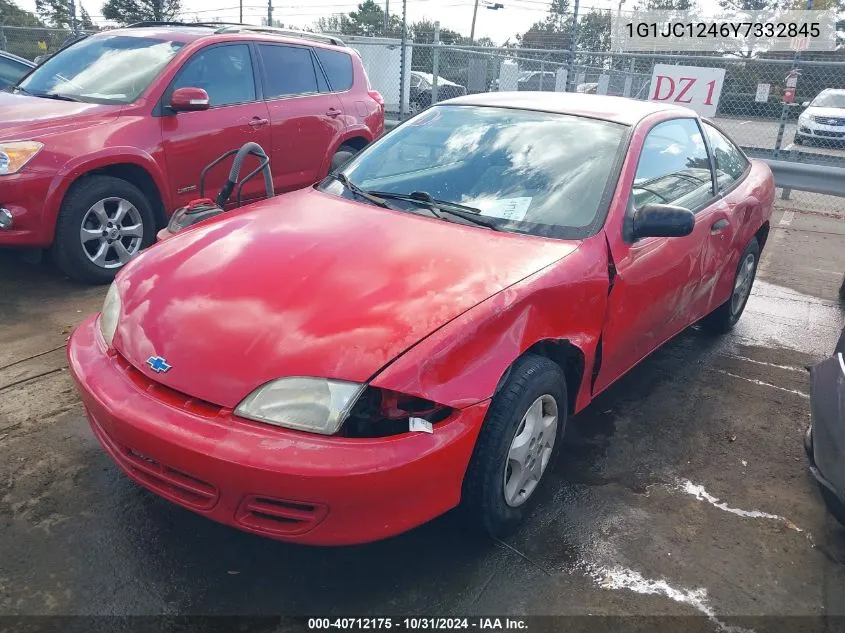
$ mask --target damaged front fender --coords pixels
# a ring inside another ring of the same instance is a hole
[[[600,234],[581,243],[572,254],[487,299],[421,341],[380,372],[370,383],[374,386],[428,399],[459,409],[491,398],[504,375],[514,361],[527,351],[544,342],[564,342],[578,349],[583,356],[583,374],[590,376],[605,315],[609,285],[607,255],[604,237]],[[576,390],[575,411],[582,409],[590,400],[590,381],[581,380]]]

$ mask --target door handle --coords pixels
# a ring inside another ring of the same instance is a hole
[[[711,233],[718,233],[729,226],[729,221],[725,219],[721,219],[714,222],[711,226]]]
[[[260,127],[269,123],[269,120],[265,118],[253,117],[248,124],[252,127]]]
[[[335,118],[341,114],[341,110],[332,107],[327,110],[326,114],[330,117]]]

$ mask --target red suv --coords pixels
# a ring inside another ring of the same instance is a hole
[[[251,140],[260,144],[270,156],[276,193],[306,187],[384,132],[384,101],[371,87],[358,54],[334,37],[242,25],[142,23],[130,27],[99,33],[75,43],[45,61],[0,98],[0,246],[51,248],[57,265],[70,277],[89,282],[106,282],[143,247],[149,244],[172,211],[197,197],[200,172],[214,158]],[[206,196],[216,194],[226,179],[228,167],[221,165],[206,176]],[[264,195],[261,178],[244,186],[244,199]]]

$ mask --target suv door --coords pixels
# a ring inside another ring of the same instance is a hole
[[[162,104],[161,131],[173,198],[177,207],[182,206],[199,195],[199,183],[201,170],[219,156],[250,141],[258,143],[270,157],[272,150],[268,110],[256,81],[255,66],[250,45],[246,43],[210,45],[195,53],[184,64],[164,94]],[[173,113],[166,107],[174,90],[183,87],[203,88],[209,94],[210,108],[204,111]],[[218,165],[207,174],[204,196],[214,198],[227,179],[231,158]],[[244,186],[244,199],[264,196],[263,180],[258,176]],[[254,159],[248,159],[242,168],[244,175],[258,164]]]
[[[631,191],[624,226],[630,226],[630,218],[635,209],[647,203],[671,204],[685,207],[696,213],[696,223],[692,234],[682,237],[631,239],[626,230],[605,231],[616,272],[614,283],[608,298],[608,310],[602,336],[602,365],[595,384],[595,392],[601,391],[657,347],[702,316],[693,312],[695,296],[702,275],[701,262],[714,219],[712,207],[717,202],[707,146],[696,119],[684,118],[661,122],[654,126],[644,139]]]
[[[272,170],[277,192],[293,190],[313,184],[327,173],[330,162],[329,150],[336,147],[345,128],[343,104],[336,94],[330,93],[327,81],[310,47],[304,46],[261,43],[257,45],[261,62],[264,97],[268,107],[273,139]]]

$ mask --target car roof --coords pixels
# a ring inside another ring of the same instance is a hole
[[[502,92],[482,93],[454,98],[440,103],[451,105],[467,105],[521,109],[591,117],[628,125],[633,125],[653,113],[669,111],[685,116],[695,116],[695,112],[688,108],[661,103],[637,100],[630,98],[579,93],[523,91],[519,92]]]
[[[213,23],[143,22],[95,33],[90,37],[100,37],[118,34],[135,37],[146,37],[171,41],[187,44],[202,38],[223,37],[237,37],[245,39],[292,43],[300,43],[304,41],[317,46],[324,45],[335,49],[342,48],[349,50],[340,38],[316,33],[310,33],[286,29],[231,23]]]
[[[19,62],[28,66],[29,67],[35,67],[35,63],[27,59],[13,54],[5,51],[0,50],[0,56]]]

